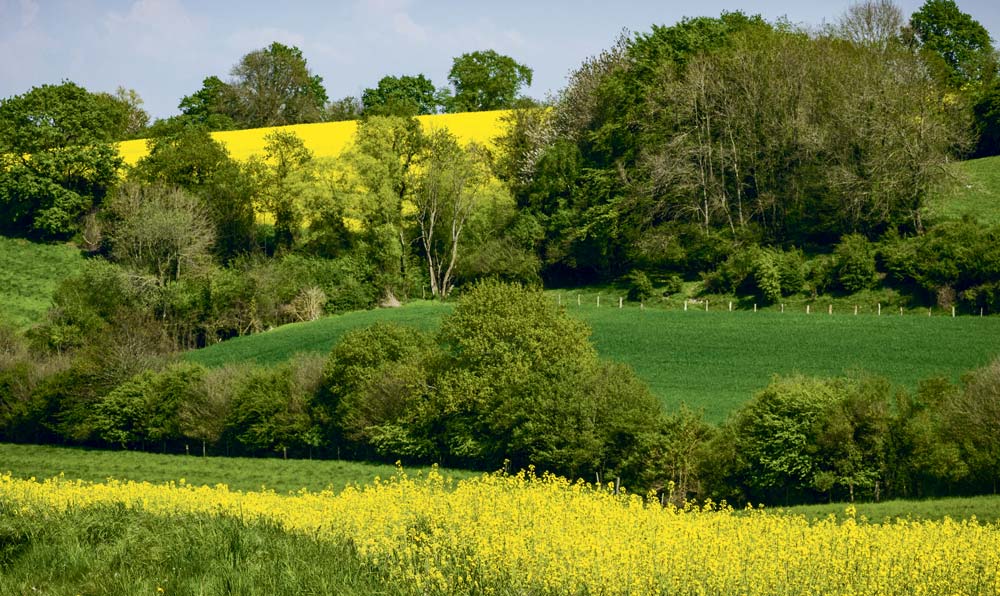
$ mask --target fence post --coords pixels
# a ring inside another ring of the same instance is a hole
[[[954,306],[952,306],[952,317],[954,318],[956,315],[956,307]]]
[[[577,296],[577,305],[580,306],[581,304],[581,296],[579,293]]]
[[[806,313],[807,315],[810,314],[810,306],[808,303],[806,306]]]
[[[728,306],[729,313],[730,311],[731,313],[733,309],[732,305],[732,301],[729,301]]]
[[[709,308],[709,302],[706,298],[705,303],[705,311],[708,312]]]
[[[754,311],[756,314],[757,310],[757,305],[758,304],[754,303]]]
[[[558,306],[561,306],[561,294],[557,293],[557,302]]]
[[[833,314],[833,309],[832,304],[829,304],[828,307],[828,314],[831,315]]]
[[[900,315],[901,317],[903,314],[903,307],[901,306],[899,307]]]
[[[780,312],[783,313],[784,313],[785,308],[785,304],[783,303],[782,302]]]
[[[877,308],[877,313],[879,317],[881,314],[881,305],[882,304],[878,303]]]
[[[855,305],[854,308],[854,315],[856,316],[858,315],[858,311],[859,309],[858,305]]]
[[[621,309],[623,306],[623,298],[619,296],[618,307]]]
[[[686,312],[688,309],[688,301],[685,297],[683,308],[683,310]]]
[[[596,300],[596,304],[598,308],[600,305],[600,294],[598,294]]]

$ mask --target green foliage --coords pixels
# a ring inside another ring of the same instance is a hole
[[[238,163],[231,159],[225,147],[211,137],[206,129],[198,127],[187,127],[172,135],[153,138],[148,142],[149,154],[142,158],[129,173],[129,178],[136,181],[179,186],[197,196],[211,218],[215,229],[216,249],[220,257],[227,260],[254,247],[253,227],[254,219],[250,180]]]
[[[983,89],[973,107],[973,114],[978,142],[973,153],[973,157],[983,157],[1000,155],[1000,76],[992,85]]]
[[[29,234],[42,238],[67,238],[77,231],[79,220],[91,209],[98,206],[117,179],[122,162],[111,142],[122,137],[127,115],[120,103],[110,96],[91,93],[69,81],[59,84],[36,87],[24,94],[0,101],[0,168],[5,174],[0,180],[0,233],[19,235]]]
[[[361,99],[365,113],[372,115],[392,115],[405,117],[437,113],[439,98],[433,83],[422,74],[414,76],[386,76],[380,79],[376,88],[367,88],[363,91]]]
[[[449,83],[454,86],[454,94],[447,103],[448,112],[462,112],[504,109],[512,107],[522,86],[530,86],[532,79],[532,69],[517,62],[511,57],[500,54],[493,50],[484,50],[464,54],[455,58],[448,76]]]
[[[873,287],[877,281],[875,261],[875,249],[864,236],[853,234],[842,238],[834,250],[834,269],[833,273],[840,288],[849,293],[854,293]]]
[[[928,0],[911,16],[910,27],[921,49],[940,60],[943,65],[948,83],[956,89],[969,84],[977,85],[987,82],[995,76],[996,60],[988,30],[968,14],[961,11],[953,0]]]
[[[631,301],[645,301],[653,297],[654,293],[654,289],[652,283],[646,273],[640,270],[635,270],[627,276],[626,281],[628,288],[628,299]]]
[[[225,99],[222,106],[210,104],[210,109],[215,109],[227,115],[241,128],[267,127],[320,121],[328,98],[320,76],[312,74],[300,49],[273,42],[270,46],[246,54],[232,69],[233,81],[220,93]],[[213,93],[216,86],[213,80]]]
[[[188,125],[192,124],[203,127],[208,130],[229,130],[237,127],[231,115],[226,112],[233,113],[233,108],[227,104],[232,99],[230,86],[216,76],[210,76],[205,78],[201,89],[181,100],[178,107],[182,114],[179,118],[181,123]]]

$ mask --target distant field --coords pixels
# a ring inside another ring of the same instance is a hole
[[[50,306],[52,294],[60,281],[82,268],[83,258],[77,248],[67,244],[36,244],[25,240],[0,237],[0,321],[5,320],[19,327],[26,327],[40,320]]]
[[[41,480],[64,474],[66,478],[101,483],[110,478],[140,482],[163,483],[184,479],[186,483],[194,486],[224,484],[233,490],[258,491],[263,487],[282,493],[304,489],[319,491],[329,488],[340,490],[350,484],[362,485],[371,483],[376,477],[389,478],[398,471],[394,466],[331,460],[285,460],[274,458],[201,457],[194,455],[165,455],[128,451],[95,450],[0,443],[0,475],[9,472],[16,478],[34,478]],[[459,479],[477,475],[467,471],[441,470],[441,474]],[[406,468],[409,475],[421,474],[426,468]]]
[[[980,222],[1000,226],[1000,156],[960,162],[954,165],[958,180],[954,187],[931,198],[927,206],[927,219],[932,221],[940,219],[959,219],[967,215]]]
[[[265,145],[264,136],[275,130],[294,132],[317,157],[335,157],[352,142],[357,126],[355,121],[334,122],[217,132],[211,135],[225,145],[234,159],[244,160],[255,154],[262,154]],[[481,144],[492,144],[492,140],[501,134],[501,119],[507,111],[487,111],[423,116],[417,117],[426,131],[442,128],[446,128],[463,142],[475,141]],[[119,151],[126,163],[132,165],[148,153],[145,139],[118,143]]]
[[[900,316],[842,315],[766,312],[712,312],[608,307],[578,306],[573,301],[566,309],[593,328],[592,338],[602,356],[629,364],[670,410],[683,403],[704,410],[706,418],[717,423],[769,382],[773,374],[801,374],[828,376],[865,371],[887,377],[895,383],[912,388],[923,378],[940,375],[955,379],[969,369],[984,365],[1000,354],[1000,317]],[[327,352],[345,331],[384,319],[434,330],[452,306],[428,302],[419,302],[397,309],[349,313],[312,322],[290,325],[259,335],[240,338],[187,354],[187,359],[210,366],[247,361],[273,363],[286,360],[297,351]]]
[[[957,497],[927,500],[898,500],[876,503],[855,503],[857,518],[863,516],[873,523],[879,523],[901,519],[924,520],[940,520],[946,517],[956,520],[966,520],[974,518],[983,523],[1000,523],[1000,495],[988,495],[972,497]],[[795,515],[802,515],[809,519],[823,519],[831,515],[841,520],[846,519],[845,511],[846,503],[832,503],[834,504],[794,506],[783,511]]]

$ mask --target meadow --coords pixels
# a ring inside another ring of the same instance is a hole
[[[923,379],[941,375],[956,381],[966,371],[986,364],[1000,354],[1000,318],[971,316],[927,316],[925,311],[877,315],[853,315],[847,308],[831,316],[823,309],[818,313],[766,310],[761,312],[717,310],[705,312],[693,306],[687,312],[674,306],[641,308],[628,302],[621,310],[610,293],[601,307],[596,307],[596,295],[581,295],[581,306],[576,305],[576,293],[549,294],[564,305],[568,313],[586,322],[593,329],[592,340],[603,357],[630,365],[669,410],[684,405],[703,410],[706,419],[717,423],[769,382],[774,374],[800,374],[820,376],[867,373],[884,376],[894,383],[912,389]],[[435,330],[452,305],[419,300],[400,308],[352,313],[284,326],[266,333],[238,338],[184,355],[188,360],[210,366],[246,361],[271,364],[286,360],[297,352],[327,352],[346,331],[382,320],[415,325],[426,330]]]
[[[926,207],[926,218],[931,221],[969,217],[984,224],[993,225],[1000,225],[1000,156],[958,162],[952,167],[954,179],[951,186],[930,197]]]
[[[52,294],[61,280],[82,268],[83,258],[79,250],[70,244],[45,244],[33,243],[23,239],[7,238],[0,236],[0,322],[5,321],[17,327],[25,328],[39,321],[51,305]]]
[[[418,594],[646,594],[710,595],[987,594],[1000,590],[1000,526],[972,520],[867,522],[849,505],[842,521],[830,516],[820,520],[757,509],[738,511],[715,505],[678,509],[612,490],[550,477],[492,475],[454,482],[432,471],[421,477],[398,476],[360,488],[316,493],[234,492],[223,486],[199,487],[180,481],[164,485],[112,481],[97,484],[61,479],[39,482],[0,475],[0,594],[40,592],[60,594],[349,593]]]

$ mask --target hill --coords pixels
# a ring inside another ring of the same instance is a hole
[[[262,153],[265,145],[264,136],[275,130],[294,132],[317,157],[336,157],[351,143],[357,127],[356,120],[242,130],[214,132],[213,138],[225,145],[233,159],[245,160],[252,155]],[[488,111],[423,116],[417,117],[426,131],[445,127],[464,143],[472,141],[491,146],[493,139],[500,134],[502,124],[501,119],[507,111]],[[148,153],[146,141],[141,139],[119,143],[117,148],[127,164],[132,165]]]
[[[838,315],[767,312],[712,312],[585,306],[568,305],[567,311],[592,326],[594,343],[603,357],[628,364],[670,410],[683,404],[704,410],[706,418],[717,423],[767,383],[773,375],[799,373],[824,377],[863,371],[887,377],[895,383],[912,388],[922,379],[940,375],[956,380],[964,371],[984,365],[999,354],[1000,318],[981,317]],[[393,321],[434,330],[452,306],[429,302],[416,302],[398,309],[349,313],[312,322],[289,325],[258,335],[239,338],[186,354],[187,359],[209,366],[249,361],[267,364],[285,360],[297,352],[326,352],[349,329],[366,326],[376,321]]]
[[[40,320],[50,306],[52,294],[60,281],[80,269],[84,260],[78,249],[68,244],[38,244],[25,240],[0,237],[0,321],[6,321],[18,327],[26,327]]]
[[[954,165],[955,184],[950,188],[935,195],[927,202],[926,216],[929,221],[944,219],[959,219],[966,215],[984,224],[1000,225],[1000,156],[990,157],[959,162]]]

